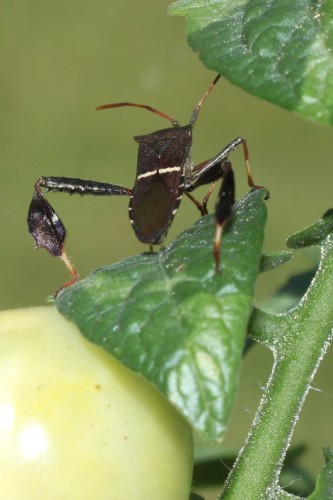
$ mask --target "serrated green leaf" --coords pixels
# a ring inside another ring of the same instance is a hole
[[[288,238],[287,243],[288,247],[291,248],[296,249],[314,245],[320,244],[333,229],[333,210],[329,210],[324,214],[323,218],[306,228],[298,232],[292,236]]]
[[[317,479],[315,491],[308,497],[308,500],[327,500],[333,498],[333,449],[328,447],[323,449],[325,460],[325,465],[322,470]]]
[[[263,199],[266,193],[263,189],[250,193],[234,207],[234,215],[225,229],[221,254],[222,272],[216,275],[212,251],[215,224],[213,216],[207,216],[198,221],[193,227],[183,233],[166,249],[154,254],[145,254],[127,259],[117,264],[97,270],[84,280],[66,289],[57,297],[56,305],[65,316],[76,323],[84,335],[113,354],[132,370],[140,372],[149,380],[154,383],[183,414],[206,440],[213,442],[221,440],[234,399],[247,324],[251,312],[255,279],[258,273],[266,214],[266,208]]]
[[[200,52],[200,57],[206,66],[220,73],[233,83],[241,87],[250,93],[286,108],[297,112],[308,118],[325,123],[333,123],[333,0],[317,2],[310,0],[261,0],[180,0],[170,5],[169,13],[187,16],[187,33],[189,43],[194,50]]]

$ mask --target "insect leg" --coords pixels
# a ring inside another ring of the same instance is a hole
[[[108,183],[100,182],[89,180],[84,180],[76,178],[60,177],[42,177],[35,183],[35,189],[37,185],[46,189],[46,191],[59,192],[65,192],[70,194],[89,195],[103,196],[122,195],[130,196],[132,193],[131,189],[121,186]]]
[[[213,181],[215,182],[212,182],[205,196],[204,197],[202,202],[200,202],[192,195],[188,192],[185,192],[186,196],[194,203],[199,210],[201,214],[201,216],[207,215],[208,214],[207,205],[211,195],[213,191],[217,181]]]
[[[220,256],[221,240],[224,226],[230,218],[232,214],[232,208],[235,202],[235,186],[234,175],[231,163],[228,160],[223,163],[224,173],[220,189],[218,195],[215,207],[216,227],[213,251],[215,262],[215,269],[218,273],[220,269]]]
[[[225,223],[231,216],[231,210],[235,200],[235,187],[234,176],[231,164],[228,160],[228,155],[240,146],[244,147],[243,148],[248,184],[252,189],[258,189],[262,187],[254,183],[249,161],[249,156],[247,144],[244,138],[238,137],[229,143],[216,155],[210,159],[194,167],[188,179],[186,188],[187,194],[197,206],[202,214],[207,213],[207,204],[217,179],[222,178],[222,182],[215,207],[216,223],[216,230],[213,250],[216,266],[216,272],[218,272],[220,267],[220,253],[221,239]],[[213,183],[208,191],[201,204],[187,193],[193,190],[199,186],[210,182]]]
[[[202,216],[208,214],[207,206],[208,202],[216,184],[217,180],[221,178],[224,174],[223,163],[224,165],[225,160],[218,161],[215,163],[211,163],[211,159],[195,166],[192,171],[190,176],[187,180],[187,184],[185,188],[185,193],[190,200],[196,205],[200,212]],[[209,183],[211,184],[208,190],[201,203],[189,193],[198,187]],[[208,161],[210,165],[208,169],[206,168]]]
[[[262,188],[262,186],[256,185],[254,182],[249,160],[249,154],[246,140],[240,137],[238,137],[230,142],[216,155],[207,161],[200,164],[193,169],[191,176],[191,181],[194,186],[193,189],[202,184],[206,183],[205,178],[209,178],[209,172],[211,171],[215,172],[217,168],[217,165],[220,165],[220,170],[221,174],[218,178],[223,177],[224,161],[228,159],[229,154],[242,145],[244,155],[248,184],[250,188],[257,189]]]
[[[215,164],[210,163],[210,169],[205,169],[207,162],[195,167],[194,171],[200,167],[200,172],[203,174],[197,177],[195,181],[191,186],[190,190],[209,182],[212,183],[201,204],[188,193],[185,194],[195,203],[203,215],[207,214],[207,204],[218,179],[222,177],[222,181],[215,207],[216,227],[213,251],[215,262],[215,269],[218,273],[220,269],[220,254],[221,240],[224,226],[231,216],[232,212],[232,207],[235,201],[235,188],[234,175],[231,164],[228,160],[219,158]]]
[[[56,256],[61,258],[70,272],[71,278],[62,288],[66,287],[77,281],[79,276],[76,270],[66,252],[64,246],[66,235],[66,230],[64,225],[51,205],[46,199],[41,188],[55,192],[64,192],[72,194],[104,196],[119,195],[125,195],[130,196],[133,190],[120,186],[111,184],[79,179],[60,177],[41,177],[35,184],[33,197],[31,201],[28,213],[28,225],[29,231],[34,239],[37,248],[45,248],[52,256]]]

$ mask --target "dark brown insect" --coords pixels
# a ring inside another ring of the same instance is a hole
[[[136,180],[133,189],[107,183],[63,177],[41,177],[35,184],[33,198],[30,205],[28,217],[29,230],[35,241],[37,247],[44,247],[51,255],[60,257],[65,263],[72,277],[62,288],[70,285],[78,279],[78,274],[66,253],[64,246],[66,231],[62,222],[42,192],[42,187],[49,191],[84,195],[107,196],[118,195],[130,197],[129,208],[129,217],[137,238],[142,242],[151,246],[160,244],[165,238],[170,225],[174,218],[184,193],[189,197],[203,215],[207,214],[207,204],[217,180],[222,179],[215,207],[216,221],[216,231],[213,252],[215,260],[215,269],[219,272],[221,238],[224,224],[230,218],[235,196],[234,176],[231,164],[228,160],[228,155],[239,146],[243,147],[248,183],[251,188],[260,188],[254,184],[250,168],[247,144],[243,138],[239,137],[228,143],[221,151],[211,158],[197,165],[193,165],[191,159],[192,131],[202,105],[219,79],[218,74],[195,108],[189,123],[181,127],[177,120],[147,105],[125,102],[102,105],[96,109],[103,109],[127,106],[143,108],[169,120],[173,127],[133,138],[139,143]],[[195,199],[190,193],[198,187],[205,184],[211,184],[202,202]]]

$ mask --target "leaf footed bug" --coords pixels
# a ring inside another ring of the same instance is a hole
[[[228,143],[221,151],[211,158],[197,165],[193,165],[191,159],[192,131],[202,105],[220,78],[218,74],[196,106],[187,125],[181,126],[177,120],[150,106],[128,102],[113,103],[99,106],[97,110],[128,106],[146,109],[170,121],[173,127],[156,131],[150,134],[133,137],[139,145],[136,179],[132,189],[108,183],[64,177],[41,177],[35,184],[33,197],[29,208],[28,219],[29,231],[33,237],[37,247],[45,248],[51,255],[60,257],[68,268],[71,278],[60,290],[74,283],[78,278],[78,274],[66,253],[64,246],[66,231],[62,222],[42,192],[42,188],[48,191],[85,195],[106,196],[118,195],[130,197],[129,208],[129,218],[138,240],[151,246],[162,243],[174,218],[184,192],[197,207],[202,215],[207,214],[207,204],[217,180],[222,179],[215,207],[216,221],[216,231],[213,249],[216,273],[220,267],[220,250],[223,227],[230,216],[235,197],[234,173],[227,156],[238,147],[243,147],[248,183],[253,190],[261,187],[254,184],[250,168],[247,144],[243,138],[239,137]],[[204,184],[210,184],[208,191],[201,203],[189,193]]]

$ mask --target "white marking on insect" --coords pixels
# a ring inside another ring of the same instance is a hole
[[[175,172],[179,172],[181,169],[181,167],[180,166],[177,166],[173,167],[169,167],[163,168],[158,170],[160,174]]]
[[[163,174],[175,172],[179,172],[181,169],[181,167],[180,166],[176,166],[174,167],[168,167],[157,169],[140,174],[137,178],[137,180],[141,180],[140,179],[152,176],[158,173],[161,174]]]
[[[137,179],[138,180],[140,180],[142,178],[148,177],[156,174],[157,172],[157,170],[152,170],[154,171],[149,171],[138,176]]]

